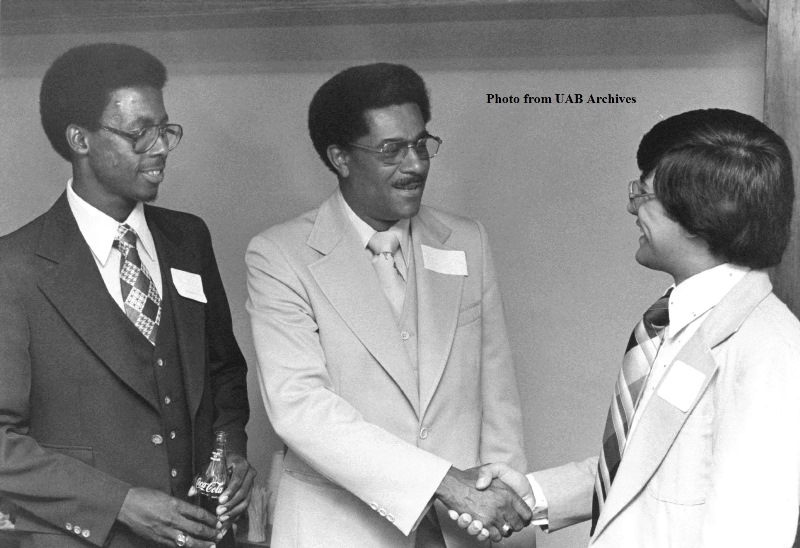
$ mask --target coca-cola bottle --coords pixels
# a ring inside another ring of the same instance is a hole
[[[226,443],[227,437],[225,431],[218,431],[215,435],[215,443],[209,463],[203,473],[197,476],[194,485],[197,495],[196,504],[216,516],[216,510],[219,504],[218,500],[228,484],[229,476],[226,459]],[[235,548],[234,533],[231,525],[223,538],[215,543],[217,548]]]

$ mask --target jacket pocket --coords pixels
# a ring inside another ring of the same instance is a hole
[[[457,327],[460,327],[468,324],[480,318],[482,314],[482,305],[481,301],[478,301],[460,310],[459,313]]]
[[[39,445],[44,448],[52,450],[71,457],[91,466],[94,466],[94,453],[92,448],[87,446],[71,446],[50,444],[40,443]]]
[[[690,416],[679,433],[675,441],[649,483],[647,489],[649,495],[661,501],[682,505],[697,505],[705,503],[711,481],[712,443],[712,420]]]
[[[294,479],[304,483],[318,487],[327,488],[338,490],[343,490],[343,488],[337,484],[321,476],[300,471],[297,470],[285,469],[284,473]]]

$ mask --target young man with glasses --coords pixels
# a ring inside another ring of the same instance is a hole
[[[73,168],[66,190],[48,212],[0,240],[0,455],[0,492],[17,506],[16,527],[26,548],[105,546],[114,548],[176,546],[212,547],[230,521],[245,511],[255,473],[247,462],[245,425],[249,414],[246,385],[246,364],[233,335],[230,312],[205,223],[193,215],[150,206],[164,178],[167,158],[183,136],[182,127],[169,122],[162,96],[167,71],[159,60],[137,47],[118,44],[91,44],[70,49],[53,63],[44,75],[40,96],[41,121],[52,146]],[[209,460],[216,428],[227,431],[232,478],[215,516],[189,502],[191,480]]]
[[[629,209],[640,232],[636,260],[645,267],[670,274],[675,284],[643,316],[629,341],[607,419],[599,457],[524,476],[501,464],[482,469],[480,487],[496,475],[527,496],[535,496],[534,514],[552,531],[583,521],[592,520],[590,546],[614,548],[711,548],[792,547],[796,535],[800,497],[800,322],[774,294],[766,269],[778,264],[789,239],[794,193],[791,156],[782,138],[753,117],[729,110],[713,109],[686,112],[658,123],[641,139],[637,159],[642,176],[629,184]],[[461,516],[460,524],[467,526],[470,516]],[[472,524],[469,532],[477,533],[480,524]]]
[[[431,161],[443,141],[427,132],[431,106],[422,77],[406,66],[379,63],[349,68],[330,79],[316,92],[309,109],[310,137],[323,162],[338,179],[339,189],[318,208],[253,238],[247,252],[249,301],[260,383],[269,418],[288,448],[274,519],[272,546],[452,547],[475,544],[442,513],[446,506],[480,515],[497,539],[527,524],[531,514],[523,501],[500,483],[483,494],[474,489],[475,474],[460,471],[494,459],[524,467],[519,400],[499,290],[485,231],[479,223],[420,205]]]

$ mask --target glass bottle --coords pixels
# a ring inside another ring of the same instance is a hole
[[[214,447],[209,463],[201,475],[197,476],[194,486],[197,493],[196,504],[216,516],[216,510],[219,504],[218,499],[228,485],[229,475],[226,459],[226,446],[227,436],[224,431],[218,431],[215,435]],[[234,533],[231,525],[223,538],[215,543],[217,548],[235,548]]]

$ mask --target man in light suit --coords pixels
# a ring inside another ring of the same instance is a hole
[[[641,265],[671,274],[675,283],[659,312],[651,307],[642,320],[649,323],[644,338],[638,330],[631,340],[609,414],[601,456],[528,475],[528,479],[502,464],[481,470],[480,487],[496,475],[526,495],[536,494],[534,515],[552,531],[592,518],[590,546],[622,548],[792,547],[797,526],[800,487],[800,323],[773,293],[766,269],[779,263],[789,237],[794,192],[791,157],[783,140],[760,121],[735,111],[712,109],[684,113],[660,122],[642,139],[637,157],[641,178],[631,182],[629,210],[641,231],[636,258]],[[636,354],[649,358],[649,369],[637,383],[629,367]],[[669,315],[656,323],[652,310]],[[466,525],[470,516],[461,516],[460,525]]]
[[[502,484],[486,498],[473,487],[477,474],[460,471],[494,459],[524,467],[519,401],[497,280],[485,231],[480,223],[420,205],[430,163],[441,141],[426,131],[431,108],[424,82],[413,70],[401,65],[375,64],[349,68],[326,82],[315,94],[309,109],[309,129],[316,151],[340,182],[337,191],[318,208],[254,237],[247,251],[249,310],[258,360],[259,377],[268,415],[287,448],[274,522],[272,547],[421,547],[474,545],[443,513],[446,505],[462,512],[469,508],[483,519],[495,539],[520,529],[531,518],[527,505]],[[377,248],[376,240],[389,239],[390,249]]]
[[[17,506],[16,525],[24,548],[73,548],[86,547],[137,548],[161,546],[213,547],[226,523],[245,511],[255,474],[245,458],[248,411],[245,362],[234,337],[228,305],[205,224],[193,215],[145,205],[156,197],[165,172],[167,155],[181,139],[182,127],[168,122],[162,95],[167,72],[160,60],[136,47],[117,44],[91,44],[70,49],[53,63],[43,78],[40,97],[41,121],[54,149],[72,165],[72,179],[50,210],[0,241],[0,493]],[[227,431],[232,478],[215,516],[189,502],[191,480],[208,462],[217,429]]]

